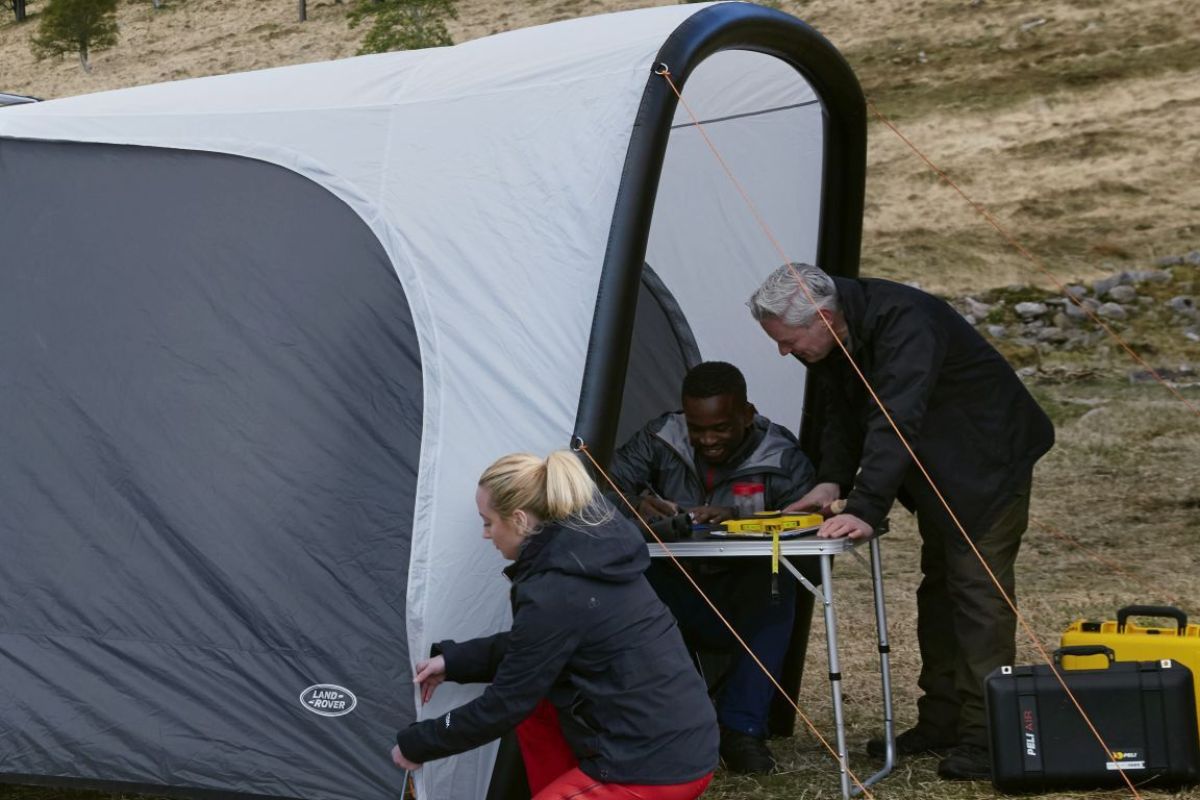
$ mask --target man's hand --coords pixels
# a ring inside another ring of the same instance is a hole
[[[405,757],[400,749],[399,745],[394,745],[391,751],[391,755],[394,765],[401,769],[411,770],[410,771],[419,769],[422,765],[414,762]]]
[[[677,504],[648,494],[643,496],[637,508],[638,513],[649,522],[658,518],[676,515],[681,512]]]
[[[873,528],[863,520],[851,514],[839,514],[828,519],[823,523],[817,534],[818,538],[832,539],[846,537],[855,540],[872,536]]]
[[[735,514],[735,510],[729,507],[713,506],[700,506],[688,510],[694,524],[717,524],[733,518]]]
[[[819,483],[802,497],[784,508],[782,513],[789,514],[804,511],[816,511],[824,515],[828,516],[830,512],[830,505],[840,497],[840,486],[835,483]]]
[[[421,689],[422,704],[427,704],[432,697],[437,688],[445,679],[445,662],[443,656],[439,655],[430,659],[419,661],[414,679]]]

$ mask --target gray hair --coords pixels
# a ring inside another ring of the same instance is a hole
[[[754,319],[760,322],[766,319],[776,319],[790,327],[804,327],[812,323],[819,309],[835,312],[839,309],[835,284],[828,274],[814,266],[799,262],[794,262],[777,267],[751,296],[747,303]],[[804,291],[799,282],[803,283],[809,292]]]

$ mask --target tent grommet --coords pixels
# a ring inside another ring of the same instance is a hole
[[[670,67],[664,62],[658,62],[653,69],[653,74],[661,76],[665,76],[670,75]]]

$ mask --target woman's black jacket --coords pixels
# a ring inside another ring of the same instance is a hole
[[[528,540],[517,560],[504,571],[512,582],[513,625],[510,631],[461,643],[446,641],[433,647],[445,657],[447,680],[463,683],[492,682],[482,696],[435,719],[416,723],[397,734],[397,742],[408,759],[422,763],[477,747],[516,727],[544,697],[556,705],[563,733],[586,775],[604,782],[644,784],[686,783],[711,772],[717,764],[718,727],[705,685],[690,660],[675,621],[642,575],[650,563],[642,536],[631,522],[615,513],[601,525],[551,524]]]

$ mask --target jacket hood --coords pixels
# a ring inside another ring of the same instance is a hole
[[[772,471],[785,472],[784,457],[797,446],[795,438],[785,429],[756,413],[751,426],[763,436],[752,451],[740,462],[733,467],[735,473]],[[686,420],[683,413],[676,412],[664,415],[662,425],[654,434],[669,446],[695,470],[695,455],[688,436]]]
[[[615,583],[631,582],[642,575],[651,563],[644,539],[633,522],[618,513],[606,504],[611,517],[600,524],[588,524],[575,520],[548,524],[530,538],[515,562],[503,571],[514,582],[542,572],[556,572]]]

